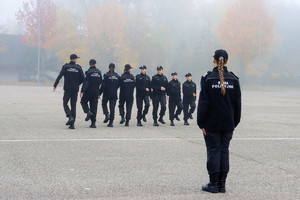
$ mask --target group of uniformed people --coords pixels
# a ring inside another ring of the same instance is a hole
[[[140,67],[141,73],[134,77],[130,72],[132,68],[128,63],[124,68],[124,72],[120,77],[115,71],[115,66],[112,62],[109,66],[109,70],[102,79],[101,71],[97,69],[95,60],[90,60],[90,67],[85,74],[85,78],[81,67],[76,64],[78,57],[74,53],[70,57],[71,61],[63,66],[61,71],[54,84],[53,92],[54,91],[63,75],[65,79],[64,88],[63,106],[66,114],[69,119],[66,124],[73,130],[76,116],[76,102],[79,89],[79,85],[83,83],[81,91],[81,104],[84,111],[87,115],[85,121],[91,120],[91,128],[95,128],[98,100],[103,93],[102,106],[105,117],[104,123],[109,122],[108,126],[113,127],[115,105],[118,97],[117,91],[120,87],[119,111],[121,116],[120,124],[125,123],[127,127],[131,118],[131,111],[134,99],[133,96],[135,86],[136,88],[136,101],[138,110],[137,117],[137,125],[142,127],[141,119],[146,123],[146,118],[149,108],[151,98],[153,103],[153,113],[154,126],[159,126],[158,122],[165,124],[163,119],[166,109],[166,94],[169,101],[170,125],[174,127],[174,119],[179,120],[179,116],[183,108],[184,114],[184,124],[188,126],[188,121],[195,109],[196,91],[196,84],[192,81],[192,77],[190,73],[186,74],[187,81],[182,85],[183,97],[183,103],[181,97],[181,85],[177,78],[177,72],[172,73],[172,80],[168,82],[167,77],[163,75],[163,67],[157,66],[157,74],[150,78],[146,73],[147,69],[144,65]],[[210,180],[208,184],[202,186],[202,190],[213,193],[226,192],[225,187],[226,178],[229,171],[229,146],[234,130],[240,122],[241,114],[241,94],[239,82],[239,78],[227,69],[228,55],[225,50],[220,49],[216,51],[213,57],[214,68],[201,77],[201,90],[198,104],[197,115],[197,123],[203,134],[207,150],[207,169]],[[158,117],[158,109],[160,103],[161,109]],[[71,101],[71,110],[68,105],[70,99]],[[110,109],[108,111],[107,103],[109,102]],[[126,115],[125,112],[125,102],[126,104]],[[142,104],[145,103],[144,110]]]
[[[102,76],[101,71],[96,66],[96,60],[91,59],[89,63],[90,67],[84,74],[80,65],[76,64],[78,57],[75,53],[70,56],[70,63],[66,63],[62,68],[60,73],[55,81],[53,91],[55,91],[60,79],[64,76],[64,91],[63,103],[66,116],[69,118],[66,124],[71,129],[75,128],[74,124],[76,117],[76,107],[77,97],[79,90],[79,86],[82,84],[80,95],[81,99],[81,103],[83,110],[86,115],[85,121],[91,120],[90,128],[96,128],[96,121],[98,101],[102,94],[102,108],[105,116],[104,123],[108,123],[107,127],[113,127],[113,123],[115,116],[115,108],[118,97],[117,91],[120,87],[119,98],[119,113],[121,117],[120,124],[125,124],[125,126],[129,126],[134,98],[134,90],[136,87],[137,122],[137,126],[143,126],[142,121],[147,122],[146,116],[148,113],[150,105],[150,99],[152,99],[153,105],[153,114],[154,126],[159,126],[158,122],[165,124],[164,117],[166,110],[167,98],[169,101],[169,107],[170,125],[174,126],[174,119],[180,121],[179,116],[184,109],[184,125],[189,125],[188,119],[193,119],[192,115],[196,107],[195,101],[196,99],[196,85],[192,80],[191,72],[186,74],[186,82],[182,84],[183,96],[183,103],[181,96],[181,84],[178,80],[176,71],[172,73],[172,79],[169,83],[167,78],[163,73],[163,66],[157,66],[157,74],[150,78],[146,73],[148,68],[144,65],[140,67],[141,73],[135,77],[130,73],[132,68],[128,63],[124,67],[124,72],[120,77],[115,71],[115,65],[111,62],[108,67],[109,71]],[[160,104],[161,109],[158,117],[158,109]],[[70,99],[71,101],[71,110],[68,105]],[[107,105],[109,101],[109,110]]]

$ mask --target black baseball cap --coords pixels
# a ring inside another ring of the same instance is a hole
[[[95,65],[96,64],[96,60],[92,59],[89,61],[90,66],[91,65]]]
[[[79,58],[81,57],[79,57],[75,54],[71,54],[70,56],[70,60],[76,59]]]
[[[129,65],[131,64],[126,64],[125,67],[127,69],[131,69],[133,68]]]
[[[139,69],[146,69],[148,68],[144,65],[143,64],[140,68],[139,66]]]
[[[172,72],[171,75],[177,75],[177,72]]]
[[[163,70],[163,67],[161,66],[157,66],[157,70]]]
[[[192,76],[192,74],[190,73],[188,73],[184,76],[187,77]]]
[[[219,60],[220,57],[223,57],[225,61],[228,60],[228,55],[226,51],[222,49],[217,50],[215,51],[215,55],[213,57],[217,60]]]
[[[115,64],[114,63],[110,63],[109,66],[109,68],[111,68],[115,69]]]

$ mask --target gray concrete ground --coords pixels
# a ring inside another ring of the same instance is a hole
[[[300,124],[300,91],[274,92],[243,92],[243,107],[241,123],[234,133],[230,148],[230,156],[231,168],[227,181],[227,192],[223,194],[212,194],[201,191],[201,185],[207,183],[208,179],[206,168],[206,150],[202,135],[196,124],[196,120],[191,121],[191,126],[184,126],[182,121],[176,122],[175,127],[170,127],[168,123],[157,127],[152,127],[151,113],[143,127],[136,127],[136,109],[133,110],[133,118],[129,128],[118,124],[118,115],[114,128],[108,128],[103,122],[102,108],[100,103],[97,125],[97,129],[89,129],[89,123],[84,121],[85,116],[78,102],[77,110],[78,116],[75,130],[70,130],[64,125],[66,121],[62,106],[62,87],[53,93],[51,87],[9,86],[0,86],[0,199],[181,199],[300,199],[300,136],[299,132]]]

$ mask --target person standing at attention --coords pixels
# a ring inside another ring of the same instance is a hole
[[[240,89],[239,78],[231,72],[230,73],[225,65],[228,63],[228,53],[224,50],[221,49],[216,51],[213,59],[214,67],[212,72],[208,72],[202,76],[201,83],[202,88],[200,94],[197,113],[197,124],[203,132],[207,150],[207,168],[210,180],[208,184],[202,186],[202,190],[212,193],[219,193],[217,192],[226,193],[225,184],[228,172],[229,172],[229,144],[232,138],[234,129],[236,128],[240,121],[241,115],[241,91]]]

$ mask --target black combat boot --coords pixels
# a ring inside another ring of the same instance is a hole
[[[106,126],[109,127],[113,127],[113,122],[114,121],[110,120],[108,125]]]
[[[87,115],[85,119],[85,121],[89,121],[93,115],[93,113],[89,110],[87,113]]]
[[[96,128],[95,122],[92,122],[90,126],[90,128]]]
[[[107,123],[110,119],[110,115],[107,113],[106,115],[105,113],[105,118],[103,122],[103,123]]]
[[[121,119],[120,124],[122,124],[126,121],[125,120],[124,116],[121,116]]]
[[[188,121],[186,120],[184,120],[184,125],[189,125]]]
[[[159,126],[159,124],[158,124],[156,119],[155,118],[153,126]]]
[[[164,121],[162,116],[161,116],[158,121],[163,124],[165,124],[165,121]]]
[[[126,120],[125,125],[127,128],[129,125],[129,120]]]
[[[75,129],[74,123],[72,123],[69,127],[69,129]]]
[[[219,192],[219,188],[218,184],[219,180],[219,174],[211,174],[213,175],[209,175],[210,181],[208,184],[202,186],[202,190],[205,191],[212,193],[217,193]]]
[[[143,123],[142,125],[141,120],[138,120],[137,122],[137,126],[143,126]]]
[[[147,122],[147,120],[144,114],[143,117],[143,121],[146,122]]]
[[[175,126],[174,121],[173,123],[173,119],[172,121],[171,119],[170,126]]]
[[[193,119],[193,117],[191,113],[189,116],[190,119]]]
[[[74,123],[75,120],[74,119],[72,116],[70,116],[68,121],[67,121],[66,125],[70,125]]]
[[[227,174],[220,174],[219,177],[219,185],[218,183],[219,188],[219,192],[221,193],[225,193],[226,191],[225,186],[226,182]]]
[[[179,119],[178,115],[175,115],[174,118],[178,121],[180,121],[180,117]]]

